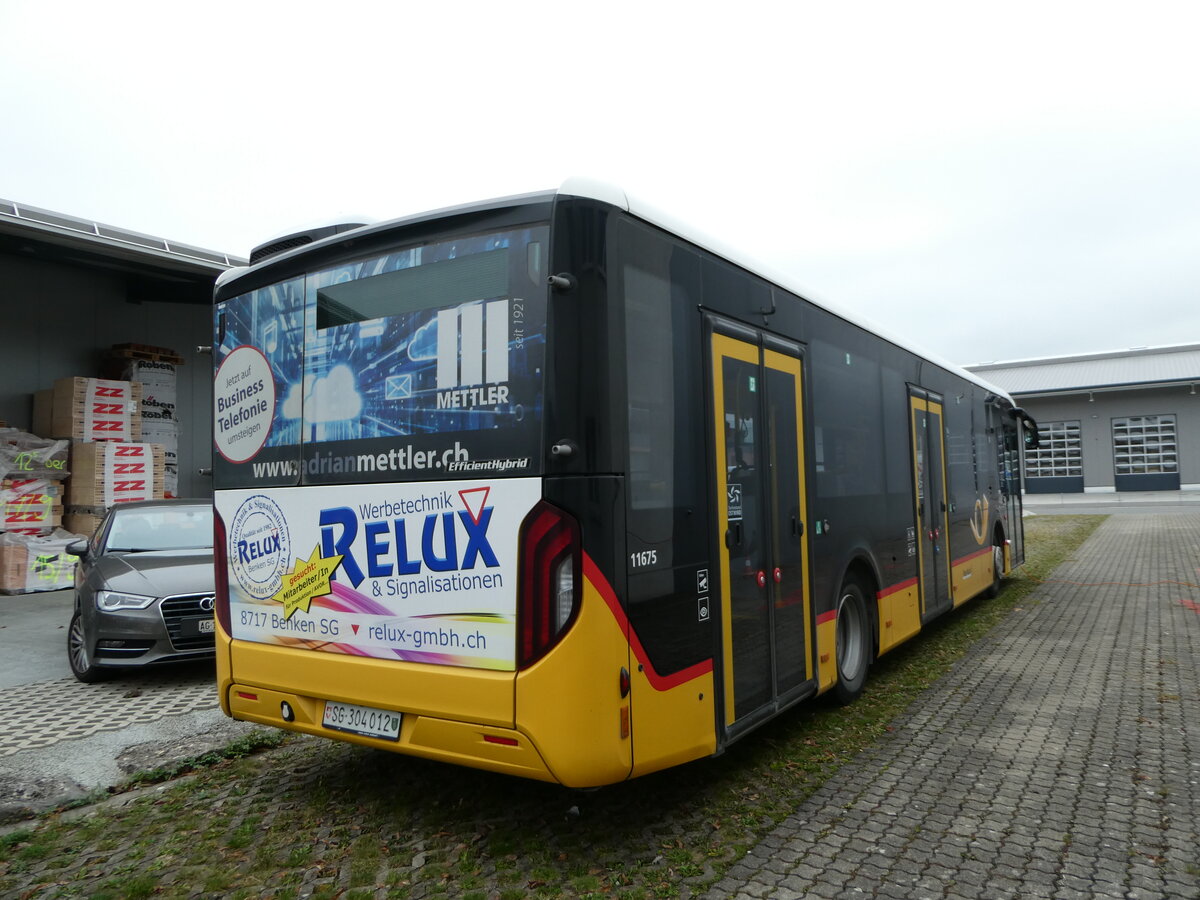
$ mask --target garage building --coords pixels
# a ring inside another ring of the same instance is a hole
[[[0,386],[0,420],[25,431],[32,431],[34,394],[52,387],[56,379],[71,376],[101,377],[106,351],[120,343],[172,349],[182,360],[176,371],[176,415],[179,421],[178,493],[183,496],[212,496],[211,479],[198,471],[211,466],[211,360],[196,347],[211,344],[212,289],[217,276],[229,267],[247,264],[244,259],[0,199],[0,281],[5,295],[0,310],[0,356],[5,374]]]
[[[1026,455],[1025,486],[1027,493],[1057,493],[1200,490],[1200,344],[1186,344],[1047,358],[970,365],[965,367],[1010,393],[1038,422],[1040,447]]]

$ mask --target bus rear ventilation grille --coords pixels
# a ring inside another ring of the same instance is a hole
[[[312,237],[308,235],[299,235],[285,238],[276,242],[255,247],[250,256],[250,264],[253,265],[268,257],[312,242]]]

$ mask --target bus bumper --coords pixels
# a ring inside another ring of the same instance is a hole
[[[345,741],[378,749],[543,781],[557,782],[529,736],[515,730],[456,721],[409,713],[399,713],[401,720],[399,739],[395,741],[334,730],[323,725],[324,699],[268,690],[258,687],[232,683],[224,694],[232,718],[305,734]],[[291,717],[290,721],[284,718],[285,710]]]

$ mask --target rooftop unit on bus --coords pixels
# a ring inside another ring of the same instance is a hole
[[[250,264],[254,265],[276,255],[331,237],[358,229],[367,223],[354,221],[356,222],[339,222],[313,227],[274,238],[253,248],[250,254]]]

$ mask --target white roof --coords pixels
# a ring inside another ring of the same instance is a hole
[[[1047,393],[1123,387],[1146,387],[1170,384],[1200,382],[1200,344],[1157,346],[1079,355],[977,364],[966,367],[1013,394]]]
[[[566,180],[559,189],[560,194],[583,197],[608,203],[682,238],[750,271],[829,312],[994,393],[1007,396],[1002,386],[949,362],[871,322],[862,316],[821,298],[797,283],[793,276],[757,260],[751,255],[710,236],[641,199],[632,196],[617,186],[590,178],[574,177]]]

